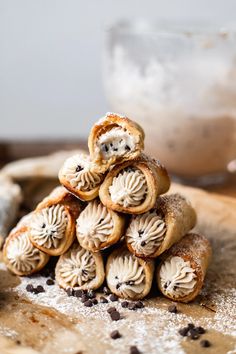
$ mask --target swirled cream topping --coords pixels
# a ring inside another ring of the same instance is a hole
[[[60,264],[58,272],[63,281],[70,287],[80,287],[94,279],[96,276],[96,265],[95,260],[91,252],[82,248],[80,245],[71,248],[67,253],[63,255],[61,259],[59,260]]]
[[[131,152],[135,150],[135,138],[126,130],[120,127],[115,127],[100,136],[97,143],[97,150],[101,153],[102,157],[106,160],[113,156],[122,156]]]
[[[110,195],[113,202],[125,207],[130,207],[137,206],[141,204],[145,198],[147,191],[147,185],[145,177],[141,170],[132,168],[126,168],[119,173],[116,177],[114,177],[111,185],[109,188]]]
[[[90,202],[80,215],[77,220],[77,226],[76,230],[77,232],[77,236],[81,245],[86,248],[93,250],[95,248],[99,248],[100,244],[107,241],[107,239],[111,234],[113,230],[113,222],[112,217],[107,208],[97,201]]]
[[[29,239],[27,231],[18,236],[12,239],[9,243],[7,247],[7,258],[11,266],[19,272],[25,273],[29,273],[36,269],[38,265],[41,260],[41,252],[36,248],[32,244]]]
[[[39,245],[49,249],[52,248],[58,248],[61,242],[65,235],[68,219],[67,213],[65,207],[62,205],[59,204],[48,207],[36,212],[32,217],[30,234],[34,241]]]
[[[108,271],[107,278],[108,285],[116,289],[116,291],[120,293],[120,295],[126,298],[133,298],[137,294],[141,294],[145,287],[145,274],[144,269],[138,261],[138,259],[128,252],[124,252],[113,259],[111,263]]]
[[[164,220],[155,212],[148,212],[141,215],[135,216],[132,220],[126,233],[127,241],[137,253],[143,255],[148,256],[154,253],[158,249],[162,242],[165,236],[166,230],[166,225]]]
[[[196,272],[192,269],[189,261],[184,261],[181,257],[175,256],[174,257],[168,258],[162,265],[160,269],[160,278],[163,291],[168,295],[175,298],[183,297],[191,293],[194,289],[196,282]]]
[[[64,164],[61,171],[60,170],[60,175],[63,175],[73,188],[83,191],[88,191],[93,189],[99,185],[103,181],[104,175],[100,173],[95,172],[93,168],[93,164],[90,159],[90,157],[84,154],[77,154],[67,159]]]

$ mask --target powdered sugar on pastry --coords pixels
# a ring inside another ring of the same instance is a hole
[[[114,227],[112,217],[106,207],[96,200],[88,204],[86,208],[81,213],[77,220],[77,226],[76,230],[79,241],[82,246],[89,249],[93,249],[94,247],[99,248],[100,244],[107,241],[107,239],[111,234]]]
[[[193,291],[196,284],[196,275],[194,269],[192,269],[189,261],[184,261],[181,257],[175,256],[173,257],[169,257],[163,264],[160,269],[160,278],[162,287],[165,294],[169,295],[174,298],[183,297],[189,294]]]
[[[117,294],[119,292],[122,297],[129,298],[133,298],[135,294],[141,294],[145,287],[145,275],[144,268],[140,264],[137,259],[131,254],[125,252],[120,255],[114,258],[108,270],[107,279],[107,283],[116,289]]]
[[[98,186],[102,181],[104,176],[102,173],[98,173],[94,171],[93,164],[91,161],[89,156],[85,154],[79,154],[71,157],[66,160],[59,174],[64,177],[70,184],[72,188],[75,188],[82,191],[88,191]]]
[[[133,250],[139,254],[146,256],[152,255],[160,245],[165,237],[166,229],[166,225],[164,220],[155,212],[147,212],[147,213],[133,217],[129,226],[126,233],[126,238],[128,243],[132,246]]]
[[[66,210],[63,205],[58,204],[50,207],[45,208],[36,212],[32,217],[31,227],[30,232],[32,238],[34,242],[41,246],[48,248],[57,248],[60,242],[65,235],[68,219]]]
[[[144,199],[146,195],[147,191],[147,185],[145,177],[143,173],[139,169],[135,169],[127,168],[120,172],[117,176],[113,178],[112,184],[109,188],[110,195],[113,202],[125,207],[136,206],[140,205]]]

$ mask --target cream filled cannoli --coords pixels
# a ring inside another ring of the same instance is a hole
[[[115,166],[110,170],[100,188],[99,192],[99,196],[103,204],[110,209],[121,212],[133,214],[142,214],[153,208],[159,195],[165,193],[169,189],[170,181],[167,171],[159,162],[146,156],[143,153],[140,157],[131,161],[127,161]]]
[[[80,214],[76,222],[76,232],[77,238],[81,246],[84,248],[94,252],[101,250],[110,246],[118,242],[123,234],[125,226],[125,220],[123,216],[109,209],[102,205],[100,201],[96,199],[88,204],[84,210]]]
[[[136,257],[131,253],[127,249],[124,245],[122,247],[112,252],[108,258],[106,269],[106,276],[107,284],[111,291],[118,296],[122,298],[130,299],[135,300],[144,298],[150,291],[152,283],[154,269],[154,265],[153,261],[144,261],[143,259]]]
[[[171,195],[162,196],[158,198],[156,207],[150,211],[140,215],[136,215],[132,217],[128,228],[125,237],[128,249],[138,257],[149,258],[155,258],[168,249],[194,227],[196,223],[196,213],[188,201],[184,197],[179,194],[169,194]]]
[[[38,249],[30,242],[29,235],[29,224],[32,217],[32,212],[26,216],[22,218],[14,229],[10,233],[5,242],[3,251],[3,255],[4,261],[9,270],[15,274],[20,276],[29,275],[39,271],[45,266],[49,259],[49,256]]]
[[[85,201],[89,201],[97,197],[98,195],[99,188],[105,177],[105,173],[96,172],[97,168],[95,162],[92,162],[89,156],[85,154],[78,154],[73,156],[72,156],[65,161],[62,167],[59,172],[59,179],[62,185],[68,189],[72,193],[76,196]]]
[[[187,235],[174,245],[165,253],[164,253],[160,264],[157,269],[157,278],[158,286],[163,295],[175,301],[185,302],[186,303],[191,301],[200,293],[211,256],[211,247],[208,240],[203,236],[192,233]]]
[[[105,117],[99,120],[93,127],[90,133],[88,141],[88,145],[91,157],[100,167],[100,171],[105,170],[113,164],[138,157],[144,148],[144,133],[142,128],[136,123],[127,118],[114,113],[108,113]]]
[[[95,290],[101,286],[104,280],[105,276],[103,260],[100,252],[94,253],[84,249],[76,241],[69,250],[65,254],[61,255],[57,263],[55,271],[56,275],[56,280],[60,287],[67,289],[69,288],[86,290],[91,289]]]
[[[53,192],[41,202],[33,213],[30,225],[29,237],[34,246],[46,253],[53,256],[57,256],[66,252],[73,242],[75,237],[75,222],[81,210],[81,204],[79,200],[72,195],[63,187],[58,187],[53,190]]]
[[[0,249],[4,241],[4,240],[8,234],[9,230],[17,215],[22,198],[22,194],[19,185],[13,183],[10,179],[6,177],[1,175],[0,178]]]

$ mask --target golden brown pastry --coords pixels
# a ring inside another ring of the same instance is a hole
[[[84,249],[76,241],[69,250],[65,254],[61,255],[57,263],[55,271],[56,275],[56,280],[60,287],[67,289],[69,288],[86,290],[91,289],[95,290],[101,286],[104,280],[105,276],[103,260],[100,252],[94,253]]]
[[[162,196],[158,198],[156,207],[142,215],[137,215],[133,216],[126,232],[125,237],[128,249],[138,257],[149,258],[155,258],[168,249],[190,231],[196,225],[196,213],[188,201],[184,197],[179,194],[169,194],[171,195]]]
[[[127,118],[114,113],[107,113],[105,117],[101,119],[93,126],[88,139],[88,145],[91,157],[100,167],[99,171],[106,171],[111,165],[138,157],[144,148],[144,133],[142,128],[138,124]]]
[[[119,297],[129,299],[136,300],[144,298],[149,293],[151,288],[154,270],[154,262],[144,260],[135,256],[127,250],[126,246],[122,246],[111,253],[108,259],[106,267],[106,278],[107,284],[111,291]]]
[[[186,303],[191,301],[200,293],[211,256],[211,247],[209,241],[204,236],[192,233],[187,235],[174,245],[165,253],[163,254],[161,262],[157,269],[157,278],[158,286],[163,295],[175,301],[185,302]]]
[[[45,266],[49,259],[49,256],[38,249],[34,247],[29,238],[29,224],[32,216],[32,212],[26,216],[22,218],[15,228],[11,231],[5,242],[3,252],[4,261],[9,270],[15,274],[21,276],[25,275],[29,275],[39,271]]]
[[[103,249],[108,247],[118,242],[123,235],[125,226],[125,220],[123,216],[103,206],[101,202],[97,198],[95,201],[89,202],[85,209],[81,212],[76,222],[76,232],[77,238],[79,242],[82,247],[93,252],[96,252]]]
[[[159,195],[168,191],[170,184],[170,180],[166,169],[161,165],[159,161],[150,158],[143,154],[139,158],[129,161],[124,162],[114,167],[110,170],[100,188],[99,193],[100,199],[105,206],[113,210],[120,212],[134,214],[142,214],[153,208]]]
[[[67,191],[64,187],[56,187],[50,195],[43,200],[37,207],[33,214],[30,224],[30,228],[29,237],[34,246],[46,253],[53,256],[57,256],[66,252],[73,242],[75,237],[75,221],[81,211],[81,202]]]
[[[59,179],[62,185],[66,188],[72,193],[76,196],[80,198],[81,200],[88,201],[92,200],[98,196],[99,188],[105,177],[105,173],[96,172],[98,168],[95,163],[91,161],[89,155],[83,153],[72,156],[65,161],[62,167],[59,172]]]

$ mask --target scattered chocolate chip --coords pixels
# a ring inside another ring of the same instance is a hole
[[[74,296],[74,290],[71,288],[67,288],[66,291],[67,295],[70,296]]]
[[[111,302],[112,301],[113,302],[118,301],[118,299],[117,295],[113,294],[111,294],[109,298]]]
[[[84,302],[84,306],[88,307],[92,307],[93,305],[92,301],[90,299]]]
[[[92,290],[88,290],[87,295],[87,297],[91,299],[95,298],[96,295],[94,291]]]
[[[128,309],[131,310],[136,310],[137,309],[136,304],[137,303],[131,302],[128,304]]]
[[[201,347],[206,347],[204,348],[209,347],[211,346],[211,345],[210,341],[206,340],[201,340],[200,343]]]
[[[106,295],[110,295],[111,293],[108,287],[104,286],[103,289],[103,293]]]
[[[188,329],[193,329],[195,327],[193,323],[189,323],[188,325]]]
[[[125,148],[128,152],[129,151],[131,150],[129,146],[127,145],[126,144]]]
[[[53,279],[47,279],[46,284],[50,286],[50,285],[54,285],[55,283]]]
[[[108,301],[105,297],[101,296],[100,298],[100,302],[103,303],[108,303]]]
[[[81,298],[82,303],[85,303],[88,299],[87,295],[85,294],[83,294]]]
[[[94,298],[90,301],[92,301],[93,305],[97,305],[98,304],[98,300],[95,298]]]
[[[188,327],[184,327],[179,330],[179,334],[182,336],[187,336],[189,329]]]
[[[141,354],[140,350],[135,346],[131,346],[130,349],[130,354]]]
[[[110,337],[113,339],[117,339],[122,337],[119,331],[117,330],[115,330],[110,333]]]
[[[81,298],[82,297],[84,293],[83,290],[79,289],[74,291],[74,296],[78,298]]]
[[[144,308],[145,307],[143,302],[141,301],[139,301],[136,303],[136,307],[140,309],[140,308]]]
[[[28,284],[26,287],[27,292],[33,292],[34,290],[34,288],[32,284]]]
[[[120,313],[119,312],[115,310],[116,311],[111,312],[110,315],[111,319],[114,321],[116,321],[120,320]]]
[[[200,327],[196,327],[195,329],[198,334],[204,334],[206,331],[203,327],[199,326]]]
[[[175,315],[178,311],[176,306],[175,305],[171,305],[169,306],[168,307],[168,311],[171,313],[175,313]]]
[[[143,242],[142,240],[141,245],[143,248],[146,244],[146,242],[144,241]]]
[[[116,308],[115,307],[112,307],[108,308],[107,312],[110,314],[115,311],[116,311]]]
[[[189,332],[189,337],[194,340],[197,340],[200,336],[195,329],[190,329]]]
[[[76,170],[76,172],[79,172],[83,170],[83,169],[84,168],[79,165],[77,165]]]
[[[19,345],[21,345],[21,341],[20,340],[16,340],[16,344]]]
[[[127,308],[129,303],[128,301],[123,301],[121,304],[121,305],[123,308]]]
[[[39,285],[34,289],[35,294],[38,294],[46,291],[45,290],[43,287],[44,286]]]

